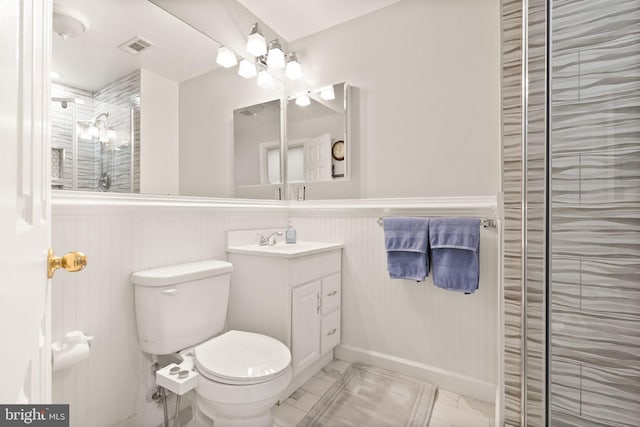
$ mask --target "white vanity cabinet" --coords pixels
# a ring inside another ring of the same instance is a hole
[[[230,261],[233,265],[229,301],[228,328],[259,333],[274,337],[288,346],[292,354],[293,379],[292,384],[298,384],[312,376],[327,362],[332,358],[332,350],[340,343],[341,331],[341,244],[328,244],[327,248],[307,254],[291,253],[292,249],[289,245],[285,254],[263,248],[257,252],[228,249]]]

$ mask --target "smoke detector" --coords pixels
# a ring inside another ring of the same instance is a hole
[[[73,9],[53,3],[52,27],[54,32],[64,39],[76,37],[83,33],[89,29],[89,21],[85,16]]]
[[[137,36],[117,46],[118,48],[132,55],[138,55],[148,50],[154,46],[151,42],[139,36]]]

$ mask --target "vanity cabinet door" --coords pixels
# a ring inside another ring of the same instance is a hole
[[[320,341],[318,338],[320,333],[321,283],[319,280],[297,287],[292,290],[292,357],[293,375],[298,374],[315,362],[320,356]]]

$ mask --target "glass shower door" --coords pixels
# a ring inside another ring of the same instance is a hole
[[[549,361],[549,425],[589,426],[593,425],[640,426],[640,0],[552,0],[550,4],[551,24],[550,177],[550,206]]]

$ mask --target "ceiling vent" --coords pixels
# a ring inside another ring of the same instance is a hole
[[[132,55],[138,55],[148,50],[154,46],[151,42],[139,36],[133,38],[118,46],[122,50]]]

